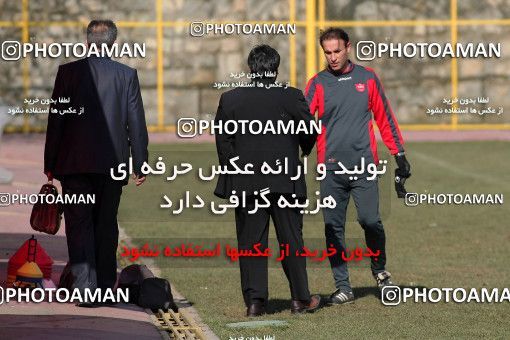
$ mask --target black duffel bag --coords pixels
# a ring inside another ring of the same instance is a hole
[[[123,269],[120,274],[118,288],[125,289],[129,289],[129,302],[136,304],[143,308],[148,308],[152,310],[162,309],[166,311],[170,308],[175,312],[177,312],[178,308],[173,299],[170,283],[166,279],[156,278],[152,272],[144,265],[133,264]]]
[[[139,299],[141,283],[146,279],[155,277],[154,275],[145,265],[133,264],[126,267],[122,270],[119,276],[118,288],[123,289],[129,289],[129,293],[128,297],[130,303],[137,304]]]
[[[170,283],[165,279],[159,278],[153,277],[155,278],[148,278],[143,281],[140,288],[140,293],[138,301],[139,306],[144,308],[148,308],[154,311],[161,309],[165,311],[171,308],[174,312],[178,312],[178,308],[173,299]]]

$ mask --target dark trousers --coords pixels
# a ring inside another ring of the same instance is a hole
[[[289,244],[289,256],[282,260],[282,266],[289,283],[292,299],[308,301],[310,297],[306,267],[306,258],[301,256],[294,256],[297,250],[302,250],[304,244],[302,235],[303,217],[296,208],[279,208],[277,202],[279,195],[270,194],[271,206],[268,208],[259,208],[257,212],[249,215],[248,211],[254,208],[254,196],[247,198],[247,208],[236,208],[235,213],[238,248],[242,250],[251,250],[256,243],[261,243],[261,250],[267,249],[268,245],[269,220],[270,216],[274,223],[279,244]],[[268,299],[268,257],[239,257],[242,292],[246,306],[256,302],[266,303]],[[280,249],[272,249],[272,262],[280,255]]]
[[[81,174],[79,175],[69,175],[64,177],[61,182],[64,193],[68,195],[84,195],[91,194],[95,195],[95,204],[64,204],[64,210],[65,226],[70,266],[74,281],[72,288],[88,288],[93,289],[98,288],[105,289],[114,287],[117,276],[117,269],[116,254],[118,243],[118,234],[117,215],[122,189],[122,182],[114,181],[108,176],[97,174]]]
[[[377,179],[372,181],[367,181],[366,176],[354,181],[348,179],[349,175],[344,175],[336,174],[332,171],[327,171],[326,178],[321,181],[321,197],[325,197],[331,195],[336,201],[336,208],[332,209],[323,209],[325,224],[326,247],[333,245],[339,254],[346,249],[345,240],[345,224],[347,208],[350,196],[352,194],[358,214],[358,221],[364,230],[366,243],[367,247],[374,251],[380,250],[380,254],[377,259],[371,258],[371,268],[373,275],[385,270],[386,257],[385,246],[385,232],[380,218],[379,209],[379,196]],[[330,264],[333,272],[336,288],[344,290],[351,290],[347,265],[340,255],[329,257]]]

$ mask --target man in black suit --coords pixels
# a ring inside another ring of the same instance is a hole
[[[128,180],[113,180],[109,171],[122,163],[128,164],[131,155],[136,186],[143,184],[145,178],[141,173],[141,167],[148,157],[148,137],[142,99],[136,70],[105,57],[94,56],[59,66],[52,97],[57,103],[51,106],[48,121],[44,159],[44,171],[50,181],[53,177],[61,181],[64,195],[95,194],[95,204],[64,204],[64,212],[69,259],[74,282],[72,288],[84,289],[113,288],[116,281],[116,254],[118,243],[117,213],[123,186]],[[103,43],[111,46],[116,41],[117,29],[112,20],[93,20],[87,27],[87,45],[95,44],[100,50]],[[61,111],[70,107],[78,111],[83,107],[83,113],[51,113],[53,109]],[[59,98],[69,98],[71,103],[59,103]]]
[[[295,256],[296,250],[302,250],[304,244],[302,235],[303,217],[298,208],[280,208],[277,203],[281,194],[293,202],[293,193],[299,199],[306,199],[306,184],[303,175],[296,180],[290,178],[297,175],[297,166],[302,164],[299,158],[299,146],[305,155],[309,154],[314,145],[316,133],[298,134],[253,134],[248,132],[243,135],[240,128],[235,134],[220,133],[215,136],[220,165],[230,167],[230,158],[239,157],[236,162],[242,170],[246,164],[251,163],[255,173],[251,175],[220,175],[215,194],[222,198],[227,198],[234,194],[240,196],[245,193],[247,197],[245,207],[240,206],[236,208],[235,213],[238,248],[242,250],[251,250],[257,243],[261,243],[261,250],[268,248],[269,217],[273,219],[279,244],[289,245],[291,255],[283,259],[282,266],[289,282],[292,298],[291,313],[312,312],[319,308],[321,296],[309,294],[305,257]],[[300,90],[293,88],[274,87],[277,72],[280,60],[279,53],[268,45],[260,45],[251,50],[248,59],[248,65],[252,73],[263,76],[254,80],[254,87],[238,88],[222,94],[216,117],[216,124],[223,124],[227,121],[260,121],[264,127],[269,120],[276,127],[279,121],[310,124],[311,118],[305,98]],[[248,316],[256,316],[264,314],[268,298],[268,257],[240,257],[241,286]],[[288,161],[290,174],[263,175],[260,170],[264,161],[274,168],[278,160],[283,164],[286,157]],[[269,208],[259,208],[253,215],[248,212],[254,209],[257,194],[267,188],[271,191],[267,196],[271,204]],[[273,254],[277,257],[280,251],[274,249]]]

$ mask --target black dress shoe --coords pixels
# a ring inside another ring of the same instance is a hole
[[[252,303],[247,309],[246,316],[249,317],[256,317],[265,314],[265,308],[264,304],[258,303]]]
[[[308,313],[312,313],[319,309],[321,304],[321,297],[318,295],[315,295],[311,296],[309,301],[292,300],[291,305],[291,313],[294,314],[308,312]]]

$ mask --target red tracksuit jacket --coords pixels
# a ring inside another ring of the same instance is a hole
[[[348,170],[359,164],[363,156],[367,164],[373,162],[378,164],[377,145],[372,123],[372,113],[379,129],[383,140],[392,155],[403,152],[403,140],[396,119],[377,76],[372,69],[351,63],[350,70],[340,75],[336,75],[326,69],[320,72],[310,79],[306,87],[305,94],[312,116],[318,111],[318,117],[322,124],[322,132],[317,138],[318,163],[326,163],[327,169],[337,169],[339,160]]]

